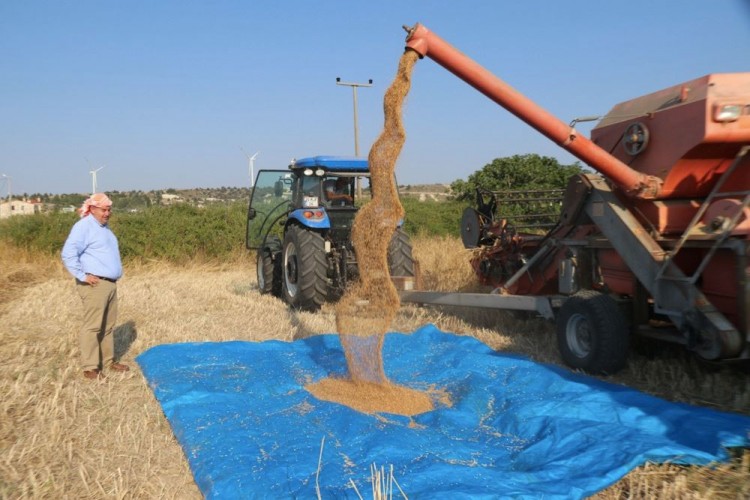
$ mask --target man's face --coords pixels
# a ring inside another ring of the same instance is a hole
[[[92,206],[91,209],[91,213],[99,223],[103,225],[108,223],[111,213],[111,207],[103,208]]]

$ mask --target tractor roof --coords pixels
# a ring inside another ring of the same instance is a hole
[[[334,156],[316,156],[299,159],[293,162],[290,166],[291,169],[308,168],[322,168],[329,171],[340,172],[369,172],[368,159],[356,157]]]

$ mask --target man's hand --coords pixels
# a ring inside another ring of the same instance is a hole
[[[100,279],[96,276],[90,274],[86,274],[85,281],[91,286],[95,286],[99,283]]]

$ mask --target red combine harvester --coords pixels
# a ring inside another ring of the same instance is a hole
[[[462,220],[462,237],[466,247],[477,247],[472,264],[481,282],[495,287],[491,294],[479,294],[403,291],[401,297],[406,302],[498,308],[534,311],[556,322],[558,346],[566,365],[593,373],[614,373],[625,366],[631,335],[642,335],[681,344],[708,361],[736,361],[750,359],[749,272],[750,186],[750,73],[712,74],[616,105],[591,131],[591,140],[579,134],[572,125],[562,122],[418,23],[408,30],[406,49],[431,58],[600,173],[582,173],[571,178],[562,198],[559,214],[546,234],[523,233],[497,210],[504,200],[495,193],[486,192],[489,202],[479,193],[477,209],[467,209]]]

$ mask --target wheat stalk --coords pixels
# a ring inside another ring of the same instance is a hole
[[[325,440],[325,436],[323,436],[320,447],[318,465],[316,473],[316,480],[315,478],[317,498],[321,500],[321,496],[319,482],[319,475],[321,470],[322,464],[322,457],[324,446]]]

